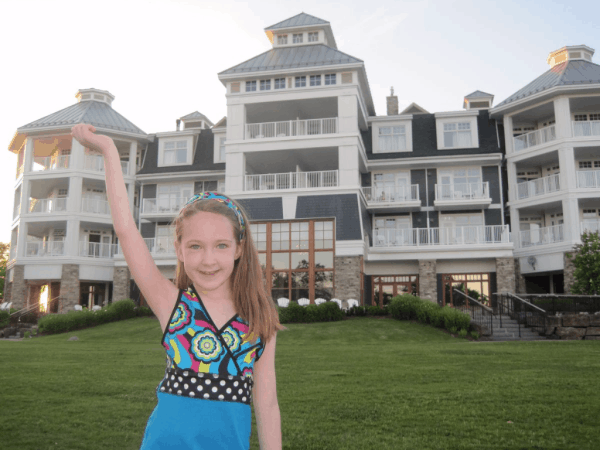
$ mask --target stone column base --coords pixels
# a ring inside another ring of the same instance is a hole
[[[335,271],[334,280],[334,297],[341,300],[356,299],[362,304],[361,294],[362,256],[345,256],[335,257],[334,264]]]
[[[511,257],[505,258],[496,258],[496,265],[497,293],[516,293],[516,282],[515,259]]]
[[[63,264],[60,288],[60,292],[62,307],[62,313],[66,313],[74,309],[74,306],[80,304],[80,294],[79,271],[79,265],[75,264]]]
[[[437,267],[436,260],[419,260],[419,298],[426,299],[434,303],[437,303],[438,292],[437,291]]]
[[[113,287],[112,302],[114,302],[129,298],[130,298],[130,282],[131,276],[129,268],[125,266],[126,267],[115,267],[114,271],[113,282]]]

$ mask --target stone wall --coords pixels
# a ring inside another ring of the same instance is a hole
[[[361,285],[363,260],[363,256],[341,256],[335,257],[334,266],[335,270],[334,281],[334,297],[341,300],[356,299],[362,304],[364,301],[361,297]]]
[[[125,267],[114,267],[113,285],[113,289],[112,302],[114,302],[129,298],[130,298],[130,281],[131,277],[129,268],[125,266]]]
[[[419,297],[423,299],[427,299],[437,304],[437,276],[436,278],[437,268],[436,260],[419,260]]]
[[[552,316],[548,318],[550,322],[546,329],[546,337],[550,339],[577,340],[600,340],[600,311],[594,314],[582,313],[571,313],[562,315]]]
[[[62,314],[72,310],[74,306],[80,304],[80,294],[79,271],[79,265],[75,264],[63,264],[62,269],[60,292],[62,307]]]
[[[508,292],[512,293],[516,293],[516,283],[515,260],[511,256],[506,258],[496,258],[496,268],[497,290],[498,293],[504,293]]]
[[[27,286],[26,282],[24,278],[24,265],[16,265],[10,270],[14,270],[13,282],[11,282],[10,295],[6,300],[13,303],[12,308],[21,309],[26,306],[27,296]]]
[[[515,293],[526,293],[526,284],[524,276],[521,274],[520,267],[520,263],[519,258],[514,258],[515,278]]]
[[[564,259],[564,267],[563,271],[564,275],[564,294],[572,294],[571,290],[573,285],[575,281],[574,273],[575,267],[573,259],[568,258],[567,255],[569,253],[565,253],[563,257]]]

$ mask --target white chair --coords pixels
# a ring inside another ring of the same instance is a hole
[[[82,311],[83,309],[81,305],[74,305],[74,310],[78,311]]]
[[[101,306],[97,305],[94,305],[92,309],[94,311],[96,311],[101,310]]]
[[[10,309],[12,306],[13,302],[10,302],[6,308],[6,310],[10,310]]]
[[[318,305],[323,303],[327,301],[326,300],[322,298],[318,298],[315,300],[315,304]]]
[[[347,301],[349,308],[351,308],[355,306],[359,306],[359,304],[358,300],[354,299],[349,299]]]
[[[0,310],[5,310],[8,305],[8,302],[5,302],[0,305]]]
[[[278,306],[283,307],[288,307],[289,303],[289,299],[285,298],[280,298],[277,300]]]
[[[337,303],[341,310],[342,306],[342,303],[340,299],[335,298],[330,301]]]
[[[305,306],[309,305],[310,302],[309,299],[305,298],[301,298],[299,299],[298,300],[298,304],[301,306]]]

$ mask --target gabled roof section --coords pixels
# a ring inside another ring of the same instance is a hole
[[[321,44],[293,47],[289,47],[275,48],[235,66],[219,73],[219,75],[227,75],[288,69],[313,67],[343,64],[358,64],[364,61],[346,54],[336,49]]]
[[[482,91],[477,90],[466,96],[464,97],[469,99],[472,98],[478,98],[495,97],[491,94],[489,94]]]
[[[401,112],[400,111],[400,115],[407,114],[430,114],[429,112],[417,104],[413,102],[406,108]]]
[[[301,13],[271,26],[265,28],[265,31],[284,28],[299,27],[305,26],[322,25],[329,24],[329,22],[303,12]]]
[[[197,111],[194,112],[180,118],[182,120],[185,122],[191,122],[203,120],[204,121],[211,126],[214,124],[203,114]]]
[[[548,89],[561,86],[568,86],[596,84],[600,84],[600,65],[591,62],[580,60],[570,60],[570,61],[558,64],[512,95],[496,106],[494,109],[525,98]]]
[[[65,128],[73,126],[80,123],[85,123],[93,125],[97,127],[135,134],[146,135],[143,131],[116,111],[109,105],[103,102],[97,101],[84,101],[75,104],[18,128],[17,133],[31,131],[39,128],[56,127],[64,126]]]
[[[222,128],[227,126],[227,117],[225,116],[217,122],[213,127],[214,128]]]

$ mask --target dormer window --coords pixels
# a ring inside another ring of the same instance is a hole
[[[306,87],[306,76],[298,76],[296,77],[295,78],[295,87],[297,88],[302,87]]]
[[[274,81],[274,89],[285,89],[286,85],[286,79],[284,78],[276,78]]]
[[[462,148],[471,146],[471,137],[470,122],[457,122],[455,123],[448,123],[444,124],[444,147],[449,148]]]
[[[406,130],[404,125],[399,126],[387,127],[379,127],[379,152],[391,152],[406,151]]]
[[[258,90],[257,89],[257,82],[255,81],[246,81],[246,92],[250,92]]]
[[[314,76],[310,76],[310,86],[320,86],[321,84],[321,75],[312,75]]]
[[[282,34],[284,35],[278,35],[277,37],[277,41],[278,45],[287,45],[287,34]]]
[[[303,34],[301,33],[297,34],[293,34],[293,42],[294,44],[298,44],[303,43]]]
[[[308,35],[308,42],[318,42],[318,32],[309,32]]]
[[[191,146],[192,138],[188,138],[173,140],[167,140],[162,143],[162,150],[161,165],[165,166],[172,165],[189,164],[188,159],[189,150]]]
[[[336,74],[325,74],[325,85],[335,85],[336,83]]]
[[[271,89],[271,80],[269,79],[267,80],[260,80],[260,90],[262,91]]]

